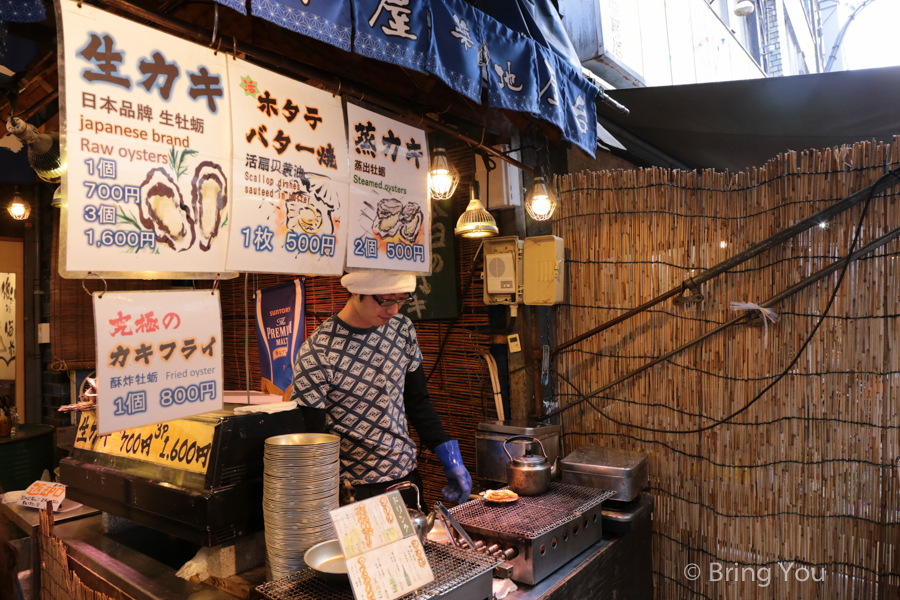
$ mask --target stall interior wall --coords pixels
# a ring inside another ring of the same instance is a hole
[[[475,432],[478,422],[497,418],[489,392],[490,379],[482,356],[488,352],[491,339],[487,332],[488,320],[485,311],[474,313],[473,308],[483,307],[481,278],[476,274],[462,303],[462,316],[454,320],[419,321],[415,323],[418,339],[424,358],[423,368],[430,374],[429,389],[432,401],[450,437],[459,440],[464,462],[474,475],[475,462]],[[246,389],[246,367],[244,357],[248,357],[250,390],[262,390],[254,320],[254,291],[294,280],[296,276],[264,274],[242,274],[239,278],[219,283],[223,318],[225,385],[228,390]],[[337,277],[314,277],[305,279],[305,334],[310,335],[325,319],[339,311],[349,296]],[[469,184],[474,176],[474,155],[468,147],[448,148],[448,157],[460,172],[461,181],[453,198],[454,215],[460,214],[468,203]],[[441,490],[446,482],[440,462],[433,453],[419,444],[418,467],[423,476],[428,504],[442,499]],[[481,261],[472,262],[480,243],[457,238],[457,294],[461,294],[472,276],[473,267],[480,267]],[[435,367],[443,340],[450,330],[438,368]],[[210,283],[197,281],[197,287],[210,287]]]
[[[797,363],[771,390],[731,421],[699,434],[653,433],[697,429],[738,411],[788,367],[822,314],[835,288],[839,272],[773,307],[782,319],[765,327],[735,326],[563,414],[565,452],[589,443],[650,453],[650,490],[656,501],[653,522],[653,565],[656,598],[897,598],[900,587],[900,407],[898,403],[900,328],[900,244],[895,240],[850,265],[829,312]],[[900,140],[890,145],[872,143],[777,156],[763,167],[736,174],[683,172],[654,169],[578,173],[559,178],[560,203],[553,232],[566,241],[568,299],[557,312],[558,342],[562,342],[683,283],[686,279],[869,184],[900,163]],[[738,315],[728,306],[734,301],[760,303],[847,254],[862,212],[862,204],[762,254],[703,286],[703,303],[677,306],[669,300],[556,356],[554,389],[560,403],[575,400]],[[872,199],[856,248],[900,226],[898,186]]]

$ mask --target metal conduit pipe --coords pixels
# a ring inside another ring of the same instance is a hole
[[[239,48],[236,41],[233,37],[233,46],[231,50],[235,55],[240,53],[253,58],[263,66],[279,68],[304,78],[319,81],[330,91],[335,94],[339,93],[353,96],[360,100],[364,99],[403,117],[419,120],[423,125],[446,134],[529,173],[534,173],[534,169],[464,134],[453,128],[427,116],[425,107],[415,107],[419,114],[413,114],[410,110],[408,101],[396,99],[367,86],[347,80],[342,80],[335,75],[323,70],[283,56],[277,53],[242,42]],[[134,20],[146,20],[178,34],[187,39],[207,46],[213,38],[212,31],[178,19],[156,13],[123,0],[98,0],[99,4],[119,9],[128,13],[125,17]],[[228,53],[227,46],[222,52]]]
[[[630,372],[578,399],[547,413],[539,419],[545,420],[609,389],[690,348],[720,332],[736,324],[749,319],[753,313],[746,312],[718,326],[696,338],[650,361]],[[848,259],[844,257],[807,277],[758,305],[763,308],[769,308],[776,305],[791,296],[801,291],[842,268]],[[850,262],[857,260],[889,242],[900,237],[900,228],[896,228],[883,236],[873,241],[851,254],[849,258]]]
[[[801,233],[865,201],[869,194],[876,195],[896,185],[900,177],[900,168],[888,172],[895,177],[883,177],[876,183],[832,204],[828,207],[788,227],[743,251],[736,254],[663,294],[600,325],[552,349],[549,354],[554,355],[642,312],[686,290],[693,290],[697,295],[699,286],[756,256]]]

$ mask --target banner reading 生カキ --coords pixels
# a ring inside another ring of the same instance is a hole
[[[235,224],[228,244],[227,269],[236,271],[322,275],[342,275],[346,248],[346,218],[349,177],[343,111],[340,98],[243,61],[229,61],[229,74],[234,142],[233,179],[235,183],[232,216]]]
[[[68,202],[65,271],[141,272],[223,272],[229,231],[231,134],[226,55],[88,6],[61,0],[63,50],[59,61],[64,65],[64,114],[68,169],[63,181],[63,192]]]
[[[430,238],[431,210],[427,185],[429,159],[425,132],[349,103],[347,111],[350,168],[351,174],[347,259],[347,267],[428,273],[431,269],[431,245]]]

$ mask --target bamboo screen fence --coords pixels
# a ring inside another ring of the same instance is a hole
[[[761,399],[730,422],[703,433],[681,435],[640,429],[691,430],[721,419],[742,407],[787,367],[823,312],[838,279],[838,272],[774,307],[782,320],[765,328],[738,325],[562,414],[565,452],[587,443],[649,452],[653,515],[653,565],[656,598],[897,598],[900,585],[900,494],[896,469],[900,446],[900,351],[900,296],[897,292],[900,246],[896,240],[851,265],[826,318],[794,368]],[[735,174],[682,172],[659,169],[574,174],[559,178],[560,203],[553,231],[566,241],[568,299],[556,313],[559,344],[676,286],[696,274],[876,180],[900,161],[900,140],[890,145],[862,143],[849,147],[780,155],[761,168]],[[734,317],[730,301],[762,302],[847,253],[862,210],[860,205],[705,284],[703,303],[677,306],[667,302],[560,353],[555,359],[557,401],[565,404]],[[898,186],[872,199],[857,248],[900,225]],[[700,567],[698,579],[688,568],[691,563]]]

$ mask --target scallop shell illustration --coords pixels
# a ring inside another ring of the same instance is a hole
[[[419,205],[414,202],[409,202],[404,208],[401,214],[401,226],[399,232],[401,237],[409,243],[415,243],[418,237],[420,229],[424,220],[423,214]]]
[[[191,199],[193,212],[199,229],[199,241],[201,250],[208,251],[217,235],[222,221],[222,214],[228,203],[227,188],[227,180],[220,166],[210,161],[203,161],[196,167],[192,183]]]
[[[402,224],[401,219],[401,214],[403,206],[402,202],[396,199],[391,198],[389,199],[381,199],[376,207],[377,216],[373,224],[373,233],[383,238],[394,237]]]
[[[189,249],[195,242],[195,224],[189,208],[184,203],[182,195],[177,185],[164,168],[159,167],[150,170],[141,186],[141,202],[139,208],[139,217],[143,227],[155,231],[157,243],[162,243],[179,252]]]

